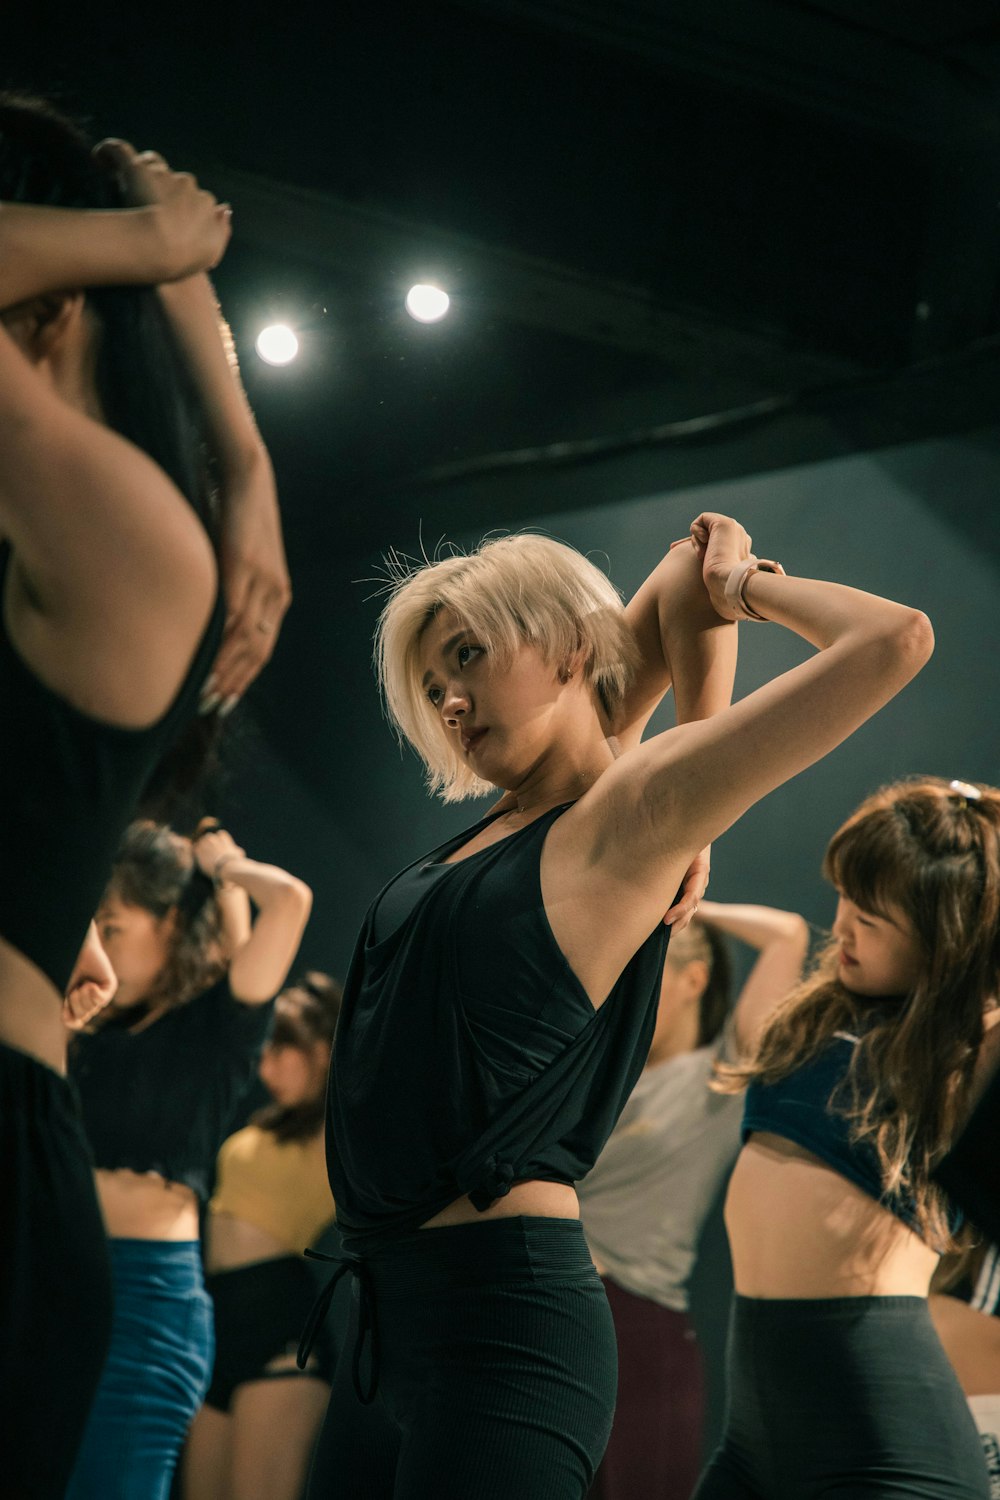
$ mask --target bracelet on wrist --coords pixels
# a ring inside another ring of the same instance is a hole
[[[732,610],[737,619],[744,619],[756,622],[763,622],[767,619],[751,606],[745,596],[746,585],[749,578],[754,572],[765,572],[785,576],[785,571],[781,564],[773,560],[756,558],[752,553],[748,558],[744,559],[731,570],[724,587],[724,597],[727,604]]]
[[[227,882],[224,872],[225,865],[235,859],[240,859],[245,856],[236,852],[229,852],[219,857],[213,866],[212,877],[213,883],[217,891],[233,883]]]

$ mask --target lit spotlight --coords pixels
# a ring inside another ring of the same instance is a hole
[[[286,325],[276,324],[264,328],[257,337],[256,348],[258,355],[267,363],[278,366],[286,364],[295,358],[299,349],[299,341],[293,330]]]
[[[406,309],[415,320],[427,323],[435,322],[443,318],[448,311],[450,304],[449,295],[439,287],[426,284],[417,284],[410,288],[405,300]]]

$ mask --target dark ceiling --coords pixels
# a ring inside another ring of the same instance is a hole
[[[295,553],[306,562],[332,536],[361,553],[414,530],[418,515],[444,526],[487,520],[496,492],[468,477],[477,466],[519,480],[504,493],[503,522],[544,509],[545,475],[552,465],[600,459],[572,446],[598,437],[615,449],[693,442],[670,424],[722,412],[698,438],[708,476],[730,426],[779,421],[775,413],[823,409],[857,447],[981,425],[997,410],[1000,255],[1000,12],[981,0],[674,0],[658,4],[474,0],[293,6],[176,3],[162,12],[38,2],[3,20],[2,76],[56,94],[108,130],[160,149],[234,202],[234,243],[216,278],[241,348],[248,385],[279,470]],[[277,312],[301,328],[304,351],[293,367],[266,369],[251,349],[258,325]],[[437,277],[453,294],[453,313],[439,326],[416,326],[400,306],[410,280]],[[761,464],[817,455],[779,437],[761,446]],[[569,443],[504,470],[484,455]]]

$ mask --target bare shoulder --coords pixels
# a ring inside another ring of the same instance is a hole
[[[217,565],[210,539],[192,507],[155,463],[127,442],[108,432],[113,445],[115,493],[108,502],[88,506],[87,475],[82,476],[76,495],[83,515],[65,526],[62,549],[57,554],[44,534],[28,545],[13,544],[2,600],[4,628],[19,655],[42,682],[84,713],[121,727],[141,728],[157,721],[173,701],[210,619],[218,587]]]

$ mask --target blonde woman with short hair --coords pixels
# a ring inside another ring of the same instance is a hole
[[[931,654],[932,630],[920,612],[840,585],[794,578],[752,556],[748,534],[727,516],[703,513],[625,609],[607,579],[576,551],[541,536],[510,536],[418,569],[396,581],[378,628],[378,659],[389,715],[424,761],[430,786],[447,801],[499,790],[505,795],[483,820],[412,864],[385,887],[368,912],[349,973],[332,1065],[327,1131],[331,1181],[347,1258],[327,1287],[349,1268],[356,1278],[353,1320],[313,1470],[311,1500],[364,1495],[367,1500],[580,1500],[606,1445],[615,1398],[616,1352],[607,1299],[583,1238],[574,1183],[590,1170],[642,1069],[652,1039],[670,919],[690,915],[706,880],[698,854],[759,798],[830,751],[905,686]],[[772,619],[819,648],[814,656],[729,708],[737,618]],[[679,726],[641,743],[643,729],[672,683]]]

